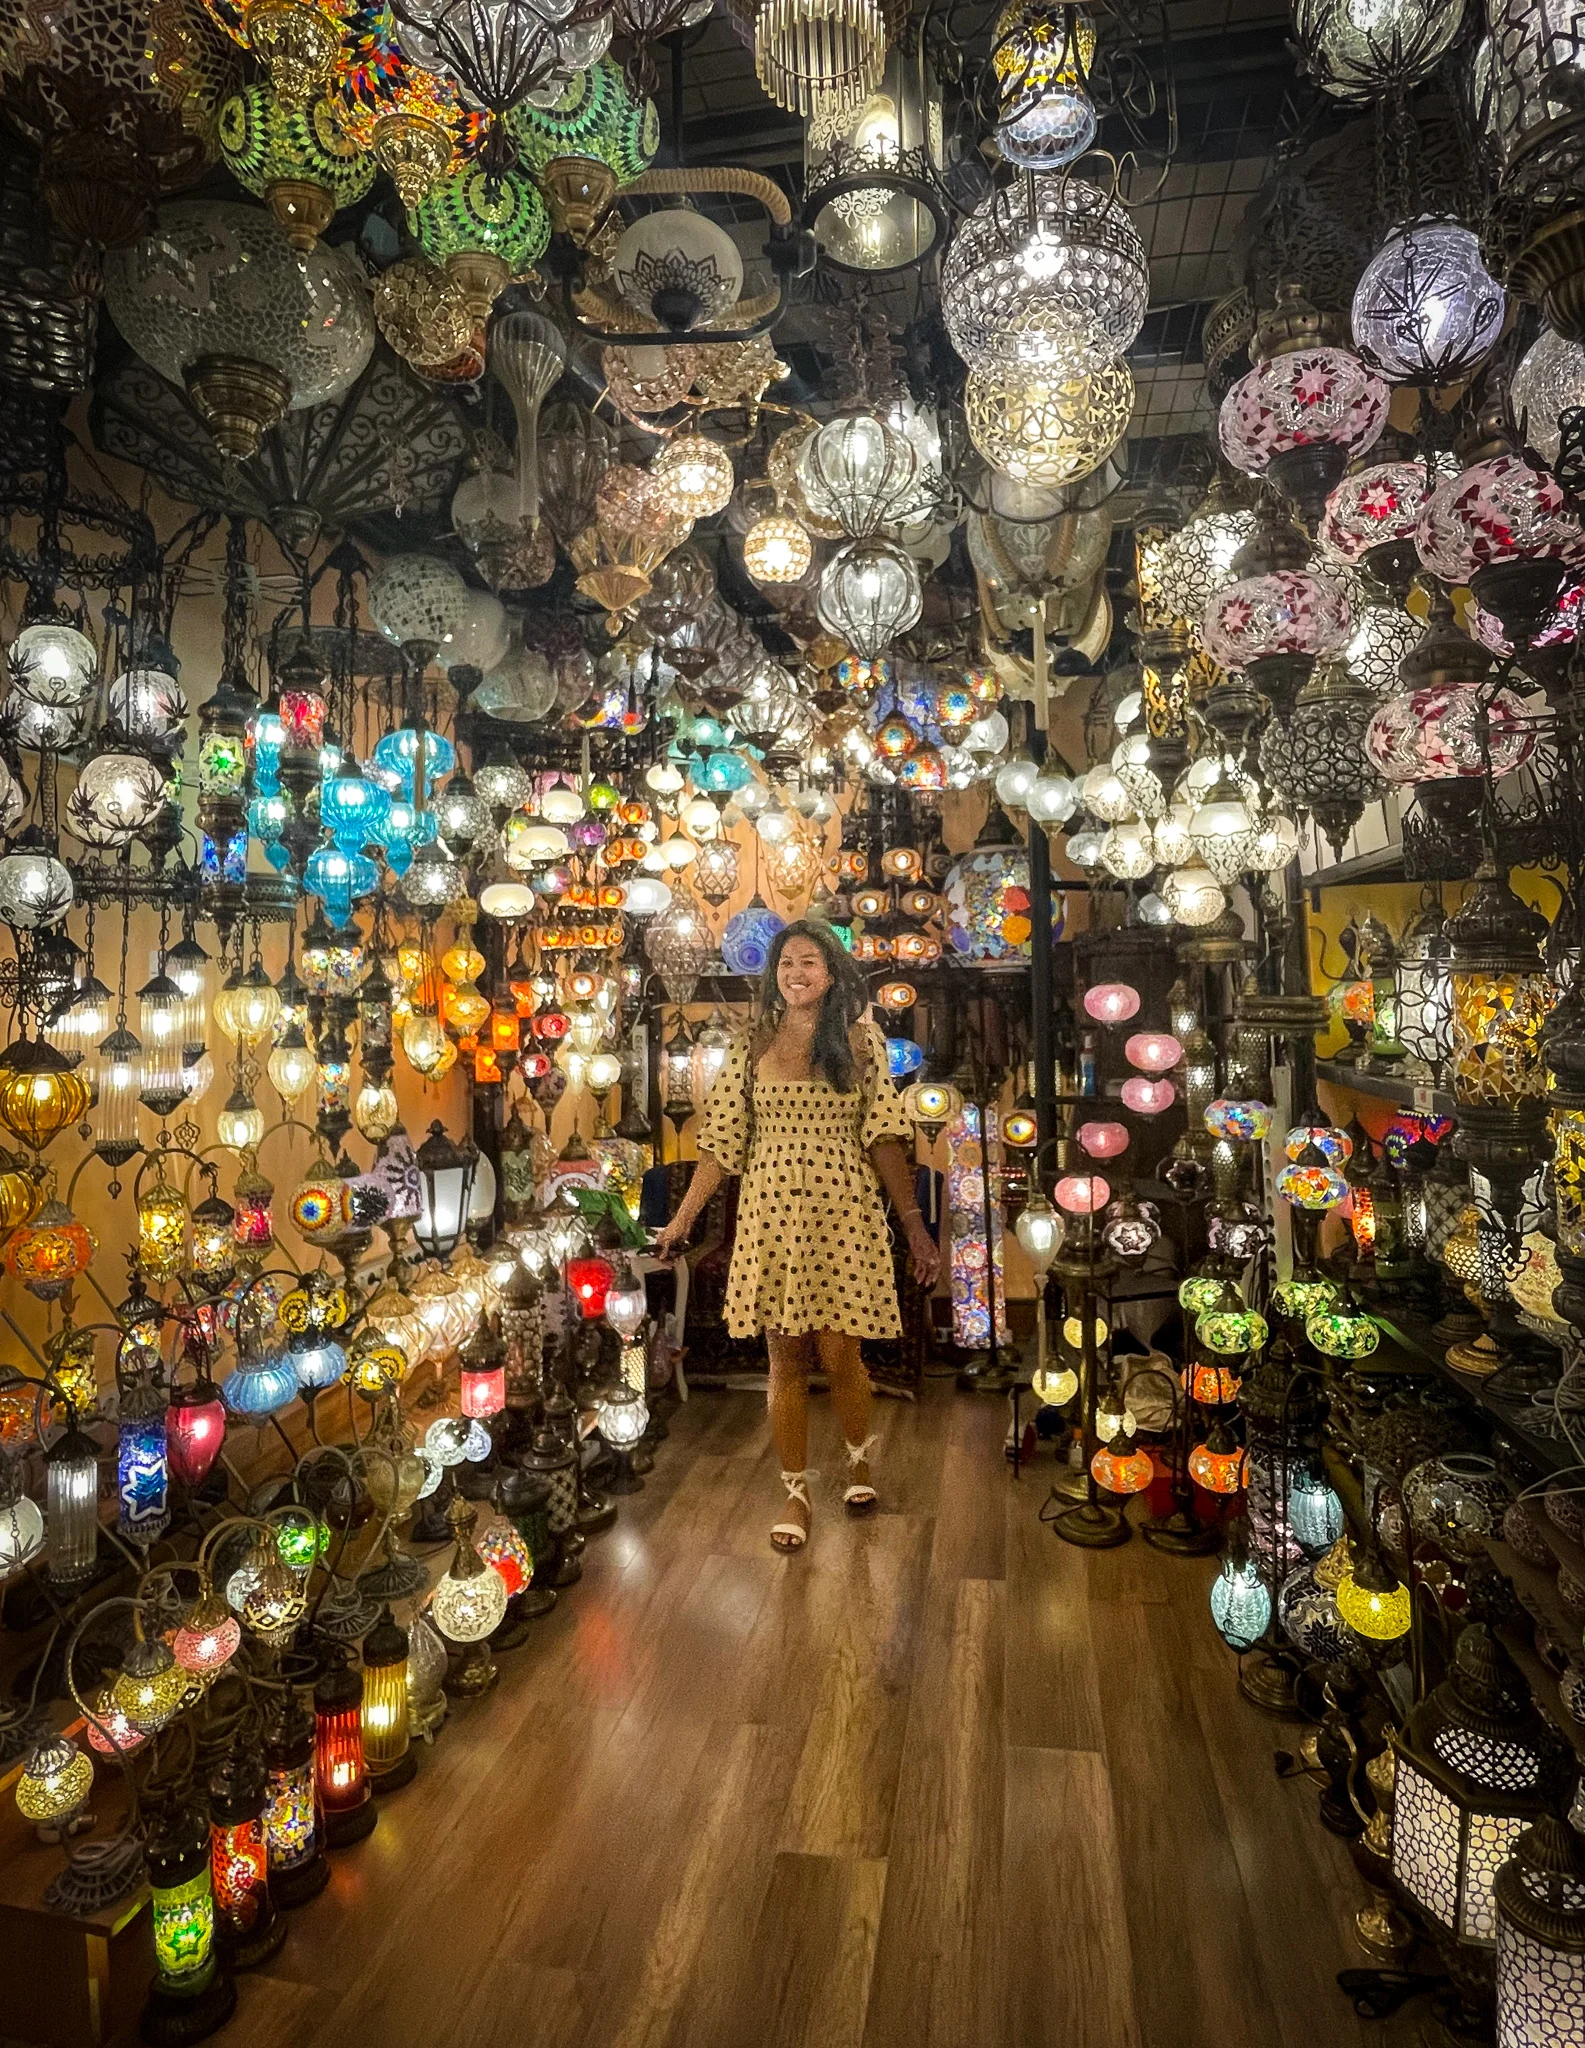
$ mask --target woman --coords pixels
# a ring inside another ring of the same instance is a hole
[[[882,1035],[867,1018],[863,978],[827,925],[803,919],[776,934],[763,978],[759,1021],[750,1039],[735,1047],[708,1098],[698,1140],[699,1163],[678,1213],[657,1239],[657,1253],[670,1258],[685,1245],[702,1210],[727,1176],[744,1176],[726,1299],[726,1322],[734,1339],[766,1334],[771,1422],[788,1496],[788,1518],[772,1527],[772,1544],[788,1553],[804,1547],[810,1528],[807,1458],[807,1377],[817,1358],[827,1375],[850,1461],[845,1506],[855,1514],[877,1505],[869,1467],[871,1394],[859,1340],[901,1334],[889,1242],[877,1174],[903,1221],[917,1282],[933,1285],[940,1256],[914,1202],[911,1166],[903,1148],[913,1133],[889,1078]]]

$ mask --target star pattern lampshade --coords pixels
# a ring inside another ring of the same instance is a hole
[[[1219,415],[1219,442],[1228,460],[1249,475],[1262,475],[1274,458],[1304,447],[1328,445],[1356,455],[1373,445],[1385,425],[1390,395],[1386,384],[1349,351],[1331,347],[1297,349],[1256,364],[1229,392]]]
[[[1448,384],[1467,376],[1493,346],[1504,324],[1506,295],[1484,267],[1475,235],[1458,221],[1426,215],[1393,228],[1360,277],[1352,306],[1352,336],[1362,356],[1392,382]]]

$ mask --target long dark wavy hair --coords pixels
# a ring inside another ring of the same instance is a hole
[[[864,977],[828,924],[808,917],[786,925],[773,939],[761,983],[754,1056],[756,1060],[769,1044],[787,1008],[778,985],[779,961],[788,942],[795,938],[809,939],[821,950],[832,981],[822,1000],[811,1047],[811,1067],[838,1093],[848,1093],[855,1087],[856,1063],[850,1035],[868,1006]]]

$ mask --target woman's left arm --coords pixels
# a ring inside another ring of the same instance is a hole
[[[870,1156],[878,1176],[901,1220],[909,1246],[911,1267],[915,1280],[924,1288],[934,1287],[939,1269],[940,1250],[925,1226],[914,1196],[913,1174],[900,1143],[894,1139],[884,1139],[870,1145]]]

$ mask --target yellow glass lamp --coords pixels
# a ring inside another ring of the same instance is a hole
[[[403,1049],[414,1071],[426,1079],[440,1079],[456,1059],[456,1047],[448,1037],[438,1017],[427,1011],[415,1010],[402,1026]]]
[[[36,1154],[42,1152],[67,1127],[81,1122],[87,1113],[90,1099],[89,1086],[79,1071],[72,1069],[58,1050],[42,1041],[20,1040],[9,1049],[0,1068],[0,1123]]]
[[[16,1786],[16,1805],[24,1818],[34,1823],[40,1841],[50,1844],[64,1842],[85,1820],[82,1811],[93,1784],[93,1760],[65,1735],[51,1735],[40,1740],[28,1754]]]
[[[1346,1623],[1360,1635],[1376,1642],[1394,1641],[1406,1634],[1410,1626],[1412,1602],[1409,1588],[1403,1584],[1374,1547],[1355,1558],[1336,1583],[1335,1594],[1340,1614]]]
[[[162,1178],[138,1196],[137,1207],[139,1235],[138,1258],[140,1269],[148,1279],[157,1282],[173,1277],[187,1262],[189,1229],[191,1218],[188,1203],[179,1190]]]
[[[111,1704],[133,1728],[148,1736],[164,1727],[182,1707],[188,1695],[191,1677],[176,1661],[169,1646],[164,1641],[139,1635],[111,1686]]]
[[[1035,1396],[1042,1404],[1050,1406],[1063,1406],[1073,1399],[1079,1388],[1078,1374],[1070,1367],[1064,1365],[1057,1367],[1038,1367],[1032,1376],[1031,1385]]]

